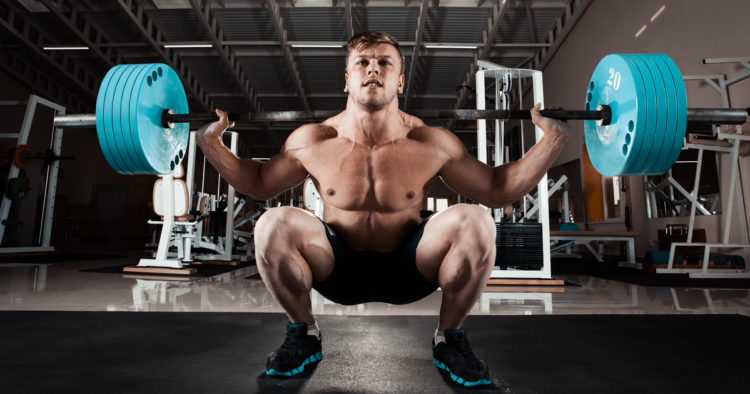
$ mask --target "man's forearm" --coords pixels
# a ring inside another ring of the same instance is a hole
[[[501,176],[506,178],[505,196],[511,201],[515,201],[521,198],[535,187],[546,173],[559,156],[566,144],[568,139],[566,135],[557,133],[554,135],[547,134],[525,154],[523,158],[515,162],[509,163]]]
[[[262,189],[262,183],[259,176],[262,163],[254,160],[242,159],[238,157],[227,148],[219,138],[204,137],[196,140],[198,144],[210,164],[218,171],[220,175],[240,193],[248,195],[254,198],[261,197],[265,194]]]

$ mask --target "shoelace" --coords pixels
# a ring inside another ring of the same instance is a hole
[[[291,357],[292,355],[296,353],[295,345],[300,339],[300,337],[292,334],[287,334],[285,340],[278,350],[277,354],[282,355],[280,354],[285,353]]]
[[[467,362],[472,368],[476,369],[480,368],[481,364],[478,358],[474,355],[473,351],[470,346],[469,342],[465,338],[460,340],[455,341],[454,344],[458,349],[459,353]]]

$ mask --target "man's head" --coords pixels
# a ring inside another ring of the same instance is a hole
[[[346,83],[345,91],[349,92],[354,101],[369,111],[377,111],[393,101],[398,93],[402,92],[404,84],[404,57],[399,48],[398,41],[391,35],[384,33],[367,31],[353,36],[347,44]]]
[[[366,48],[373,45],[380,44],[388,44],[394,47],[398,52],[401,63],[401,74],[404,74],[405,58],[402,52],[401,52],[399,43],[397,39],[391,35],[383,32],[368,31],[356,34],[350,38],[346,45],[347,51],[347,56],[346,61],[348,66],[349,58],[352,52],[356,50]]]

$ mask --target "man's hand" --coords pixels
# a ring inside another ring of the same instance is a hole
[[[201,127],[196,133],[196,141],[199,143],[209,139],[219,139],[228,128],[233,127],[235,123],[229,121],[227,113],[217,108],[215,111],[218,117],[219,115],[219,120]]]
[[[533,123],[544,131],[546,137],[548,134],[556,139],[560,139],[562,143],[566,143],[569,139],[572,133],[572,128],[568,123],[560,120],[544,117],[540,114],[541,104],[538,104],[530,110]]]

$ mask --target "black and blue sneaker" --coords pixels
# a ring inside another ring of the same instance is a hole
[[[321,339],[313,335],[307,335],[307,330],[308,326],[305,324],[293,324],[288,322],[286,326],[287,330],[286,338],[282,345],[269,355],[266,364],[266,374],[270,376],[283,377],[289,377],[294,376],[304,371],[305,367],[309,364],[317,362],[322,359],[321,345]]]
[[[434,365],[449,374],[452,381],[462,386],[469,387],[491,384],[488,368],[484,362],[475,356],[470,346],[464,329],[457,330],[446,330],[444,333],[446,341],[435,344],[433,339],[433,349]]]

